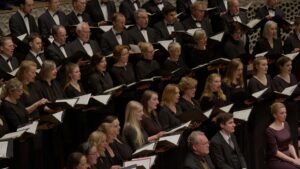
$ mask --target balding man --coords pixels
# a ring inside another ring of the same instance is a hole
[[[79,24],[78,24],[76,28],[77,39],[71,42],[70,45],[71,55],[73,55],[77,53],[78,52],[82,52],[86,54],[91,57],[92,56],[98,52],[100,52],[101,51],[99,46],[97,42],[93,40],[90,40],[90,27],[88,23],[83,22]]]
[[[187,155],[185,159],[184,168],[187,169],[215,169],[215,168],[209,156],[209,142],[207,138],[203,132],[198,131],[194,131],[189,135],[188,140],[188,146],[190,150]]]

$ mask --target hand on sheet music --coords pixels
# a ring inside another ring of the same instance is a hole
[[[300,48],[295,48],[292,52],[294,53],[295,52],[300,52]]]
[[[98,26],[103,26],[109,24],[105,21],[100,21],[99,23],[98,21]]]
[[[190,123],[190,125],[188,127],[188,128],[193,129],[198,128],[201,124],[201,122],[194,122]]]
[[[244,102],[244,104],[249,106],[250,105],[251,105],[256,101],[251,99],[246,99]]]
[[[83,58],[82,58],[78,60],[77,63],[79,66],[83,66],[89,64],[90,61],[88,60],[83,60]]]

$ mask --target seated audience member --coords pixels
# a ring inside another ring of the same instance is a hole
[[[134,69],[132,64],[128,62],[129,56],[129,47],[125,45],[117,45],[114,49],[113,53],[113,57],[115,60],[115,64],[111,67],[110,72],[114,81],[116,85],[125,84],[129,84],[136,81]]]
[[[126,24],[135,24],[134,14],[136,10],[137,11],[141,6],[141,4],[139,0],[123,0],[120,4],[119,8],[119,12],[121,13],[125,16],[126,20]]]
[[[68,24],[71,25],[76,25],[82,22],[86,22],[90,24],[92,24],[89,14],[85,11],[86,7],[87,0],[72,0],[72,3],[73,9],[67,16],[68,20]]]
[[[286,120],[287,112],[285,106],[281,103],[276,102],[272,104],[271,109],[272,116],[274,117],[274,121],[269,126],[266,130],[267,144],[267,162],[268,168],[277,169],[299,169],[300,167],[300,160],[297,155],[296,151],[292,143],[290,129],[288,123],[284,121]]]
[[[87,169],[88,165],[86,156],[84,154],[77,152],[73,152],[75,153],[70,154],[67,160],[67,165],[66,169]]]
[[[34,0],[18,0],[18,3],[19,9],[14,15],[13,14],[9,20],[9,28],[12,36],[16,38],[17,37],[24,34],[28,34],[29,35],[33,33],[38,33],[39,31],[36,23],[34,18],[31,14],[32,11],[34,6]]]
[[[101,45],[101,49],[104,55],[108,55],[112,53],[114,49],[117,45],[128,45],[129,43],[129,37],[128,33],[125,30],[125,18],[123,14],[119,13],[115,13],[112,18],[112,22],[113,26],[110,30],[102,34]]]
[[[46,59],[43,52],[43,45],[41,37],[37,34],[33,34],[28,37],[28,42],[30,47],[30,51],[29,52],[25,58],[25,60],[30,60],[36,63],[38,69],[40,69],[42,67],[43,63]]]
[[[236,125],[233,118],[233,115],[228,113],[223,113],[219,115],[218,115],[216,121],[220,128],[220,131],[215,134],[212,138],[210,142],[210,154],[211,158],[217,169],[231,168],[234,169],[247,169],[246,164],[242,153],[241,153],[234,134]]]
[[[52,27],[52,33],[54,40],[47,48],[45,51],[46,58],[49,60],[53,60],[58,66],[62,63],[62,61],[69,57],[71,57],[71,52],[69,47],[66,43],[67,34],[64,26],[56,25]]]
[[[114,137],[113,143],[111,144],[112,148],[116,150],[121,156],[123,160],[127,160],[131,159],[132,150],[129,145],[125,142],[123,138],[120,134],[120,122],[118,118],[118,117],[111,115],[110,116],[106,116],[104,120],[103,119],[103,123],[109,123],[110,125],[110,127],[113,133]]]
[[[18,68],[19,64],[17,58],[13,57],[15,46],[13,42],[11,37],[7,36],[5,36],[0,38],[0,69],[5,72],[11,72],[17,68]]]
[[[115,1],[107,0],[92,0],[88,2],[86,8],[87,13],[89,14],[93,23],[93,25],[109,25],[112,20],[113,14],[117,12],[116,11]]]
[[[178,126],[181,124],[179,118],[183,113],[178,103],[180,96],[180,92],[178,87],[174,84],[168,84],[163,91],[161,101],[161,108],[158,114],[158,118],[163,130],[169,130]]]
[[[159,39],[159,37],[156,31],[152,28],[148,27],[148,14],[146,10],[141,8],[136,11],[134,16],[135,16],[136,25],[128,31],[129,39],[130,44],[137,44],[140,42],[145,42],[156,43]]]
[[[153,141],[155,137],[149,137],[149,136],[141,124],[141,121],[143,117],[144,113],[142,104],[136,101],[131,101],[127,104],[126,108],[125,119],[123,130],[123,135],[127,143],[132,149],[134,151],[139,148],[141,147],[149,141]]]
[[[111,77],[109,73],[106,71],[107,67],[106,57],[102,56],[102,55],[98,53],[94,55],[91,60],[91,67],[93,70],[92,74],[89,76],[88,83],[88,87],[93,95],[97,95],[101,94],[106,90],[113,87],[113,82]]]
[[[144,114],[142,118],[141,124],[149,136],[154,136],[154,140],[156,140],[160,137],[163,136],[164,132],[162,131],[162,127],[159,121],[157,112],[156,111],[158,104],[159,104],[158,95],[156,92],[150,90],[146,90],[143,94],[141,100],[143,107]]]
[[[77,39],[73,41],[69,44],[69,48],[71,52],[71,55],[73,55],[77,53],[78,52],[82,52],[91,57],[95,54],[99,52],[101,52],[100,48],[97,42],[93,40],[90,40],[90,27],[88,23],[84,22],[77,24],[76,29]]]
[[[193,131],[189,136],[187,142],[188,142],[188,146],[190,151],[187,154],[185,158],[184,168],[187,169],[213,169],[215,168],[209,156],[209,142],[204,133],[200,131]]]
[[[247,52],[245,49],[245,42],[243,39],[243,32],[242,28],[240,24],[236,22],[231,22],[233,23],[229,24],[228,29],[229,37],[225,40],[223,50],[224,52],[224,56],[229,59],[238,58],[239,58],[244,62],[242,63],[247,63],[249,59],[250,58],[245,58],[247,53]]]
[[[172,6],[172,5],[169,1],[165,0],[150,0],[146,2],[141,6],[149,13],[154,15],[150,17],[150,25],[152,26],[156,23],[162,20],[163,18],[162,11],[164,7],[168,6]]]
[[[136,65],[136,71],[137,79],[142,79],[151,77],[155,75],[157,75],[157,71],[159,71],[160,67],[159,63],[153,58],[154,56],[154,49],[152,44],[150,43],[141,42],[140,44],[139,42],[139,46],[141,50],[142,56],[142,60],[138,61]]]
[[[179,31],[183,31],[184,29],[182,25],[178,20],[177,22],[177,16],[176,8],[173,6],[165,6],[162,11],[163,17],[164,17],[162,21],[157,22],[154,26],[154,27],[159,34],[160,38],[161,39],[165,40],[169,39],[173,39],[175,37],[171,34],[174,32]]]
[[[300,36],[299,38],[300,34],[300,17],[298,17],[295,19],[294,26],[295,26],[292,34],[287,37],[284,43],[284,53],[286,54],[294,52],[299,52],[300,50]]]
[[[60,10],[60,0],[47,0],[48,2],[48,8],[38,19],[38,24],[40,32],[40,33],[43,37],[43,39],[47,39],[51,34],[51,30],[54,25],[61,25],[65,26],[69,24],[68,23],[67,17],[64,12]]]
[[[185,30],[199,28],[201,28],[206,31],[208,36],[212,36],[213,34],[213,33],[210,21],[205,15],[205,11],[207,7],[207,4],[203,1],[195,1],[191,6],[191,14],[188,18],[183,21],[182,20],[183,27],[184,25]]]
[[[99,157],[99,154],[96,146],[89,143],[89,142],[85,142],[81,144],[79,148],[79,151],[85,155],[87,160],[87,169],[97,169],[96,167],[97,161]]]

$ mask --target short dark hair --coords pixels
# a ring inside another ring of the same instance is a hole
[[[221,126],[222,123],[223,125],[231,119],[233,118],[233,115],[230,113],[223,113],[219,114],[216,118],[216,122],[219,127]]]
[[[37,33],[32,33],[34,34],[30,34],[28,37],[28,42],[32,42],[33,41],[37,38],[40,38],[41,40],[41,36]]]
[[[113,14],[112,18],[112,22],[117,22],[115,21],[119,18],[117,17],[124,17],[125,19],[125,17],[122,13],[118,12],[117,12]]]
[[[4,36],[0,38],[0,47],[1,45],[2,47],[7,40],[11,40],[13,39],[9,36]]]
[[[276,63],[279,69],[281,66],[283,66],[288,62],[292,60],[288,57],[284,56],[280,57],[276,62]]]
[[[176,7],[175,7],[172,5],[166,5],[162,10],[162,14],[165,16],[169,14],[170,12],[174,12],[175,11],[176,13]]]
[[[80,164],[80,161],[83,156],[84,156],[83,154],[78,152],[73,152],[75,153],[70,154],[67,161],[67,169],[73,169]]]
[[[129,49],[129,46],[125,45],[119,45],[115,46],[115,47],[113,51],[113,57],[116,62],[119,61],[120,57],[121,59],[122,52],[125,48],[126,49],[129,51],[130,47]]]
[[[240,23],[236,22],[232,22],[229,26],[229,27],[228,31],[230,35],[231,35],[240,30],[241,31],[242,31],[242,27]]]
[[[51,32],[53,36],[58,34],[59,29],[62,28],[66,28],[64,26],[60,25],[54,25],[51,30]]]
[[[104,56],[100,53],[97,53],[93,55],[91,59],[91,65],[94,69],[98,63],[99,64],[102,60],[102,59],[106,57]]]

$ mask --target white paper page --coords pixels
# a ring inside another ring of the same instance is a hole
[[[10,142],[6,141],[4,142],[0,142],[0,158],[7,158],[8,143]]]
[[[73,98],[75,99],[65,99],[57,100],[54,102],[61,103],[59,102],[64,102],[68,103],[71,107],[74,107],[78,99],[77,99]]]
[[[291,86],[284,89],[281,93],[288,96],[291,96],[293,92],[294,92],[298,85],[298,84]]]
[[[161,137],[160,136],[159,141],[164,141],[165,140],[170,142],[176,145],[178,144],[179,139],[181,135],[182,134],[175,134],[177,135],[173,135]]]
[[[141,53],[141,51],[138,45],[133,44],[129,44],[130,48],[133,53]]]
[[[252,108],[248,109],[239,111],[233,112],[233,117],[236,119],[245,120],[243,121],[248,121],[250,114],[252,110]]]
[[[123,86],[124,88],[124,84],[117,86],[106,90],[102,93],[110,93],[114,91],[122,88]]]
[[[210,39],[211,39],[221,42],[222,39],[224,35],[224,32],[222,32],[220,33],[210,37]]]
[[[189,35],[193,36],[196,30],[199,30],[201,28],[196,28],[192,29],[189,29],[186,31]]]
[[[203,113],[207,118],[209,118],[213,110],[214,109],[211,109],[207,110],[207,111]]]
[[[51,44],[52,42],[53,44],[54,38],[51,34],[48,38],[48,40]]]
[[[91,93],[77,97],[78,99],[77,103],[75,104],[82,105],[88,105],[90,97],[91,97]]]
[[[254,93],[252,95],[253,97],[258,98],[262,95],[264,94],[264,92],[269,88],[266,88],[262,90]]]
[[[201,64],[191,69],[194,70],[204,67],[208,65],[208,63],[204,63],[206,64]]]
[[[105,106],[107,104],[111,96],[110,94],[106,95],[101,95],[93,96],[91,97],[99,102],[103,103]]]
[[[220,108],[219,109],[227,113],[228,113],[234,104],[231,104]]]
[[[259,53],[255,55],[255,57],[259,57],[264,56],[268,53],[268,51],[264,51],[266,52]]]
[[[163,41],[158,41],[158,43],[162,46],[168,51],[168,47],[171,42],[173,42],[173,40],[161,40]]]
[[[19,68],[17,68],[11,72],[9,72],[10,75],[15,76],[16,76],[17,71],[18,73]]]
[[[38,121],[36,121],[32,122],[32,123],[17,129],[17,131],[21,131],[24,130],[28,133],[35,134],[36,132],[37,127],[38,125]]]
[[[148,150],[153,151],[155,148],[155,143],[157,142],[152,142],[154,143],[150,143],[136,150],[133,154],[133,155],[143,151],[146,150]]]
[[[169,134],[179,130],[183,128],[185,128],[189,126],[191,122],[192,121],[189,121],[185,123],[167,132],[164,134]]]
[[[111,25],[106,25],[98,27],[103,30],[105,32],[109,31],[112,27]]]
[[[27,35],[27,33],[26,33],[24,34],[23,34],[17,37],[20,41],[23,41]]]
[[[252,28],[258,24],[261,20],[262,19],[256,19],[258,18],[254,19],[248,22],[247,25],[248,27]]]
[[[18,138],[24,133],[25,133],[26,130],[21,130],[23,131],[18,131],[6,134],[4,136],[0,138],[0,142],[2,140],[6,140]]]
[[[125,167],[136,164],[138,166],[144,166],[145,168],[146,169],[150,169],[151,159],[149,158],[145,158],[141,159],[136,159],[129,161],[124,162],[124,165]]]
[[[299,52],[296,52],[294,53],[287,54],[283,55],[291,59],[292,60],[294,60],[297,55],[298,57]]]
[[[177,18],[184,13],[182,12],[181,12],[177,14],[176,15]]]
[[[62,122],[62,119],[63,111],[59,111],[61,112],[58,112],[51,115],[56,118],[59,122]]]

